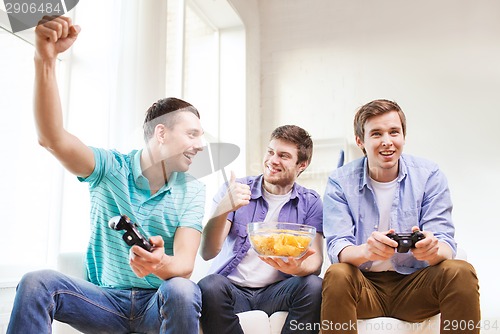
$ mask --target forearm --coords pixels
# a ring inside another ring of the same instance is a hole
[[[194,266],[194,260],[186,257],[172,256],[164,255],[158,268],[153,274],[164,280],[169,279],[173,277],[180,277],[189,278],[193,272]]]
[[[320,274],[323,262],[323,256],[319,254],[315,254],[303,262],[298,272],[294,273],[295,276],[303,276],[312,275],[310,274],[318,275]]]
[[[443,261],[448,259],[452,259],[453,257],[453,252],[451,248],[447,243],[440,241],[438,250],[437,255],[433,258],[427,261],[432,266],[438,264]]]
[[[35,42],[36,50],[34,59],[35,69],[34,96],[34,117],[40,145],[44,147],[58,159],[68,171],[76,175],[84,177],[90,175],[94,168],[94,158],[92,150],[71,134],[64,129],[61,102],[56,77],[56,64],[58,55],[67,50],[77,38],[80,28],[71,24],[71,19],[65,17],[59,17],[48,21],[43,19],[35,30],[36,38]]]
[[[34,115],[39,144],[45,148],[60,161],[65,168],[72,173],[79,176],[86,177],[92,173],[95,164],[94,157],[92,150],[64,128],[62,110],[56,77],[55,64],[55,60],[48,60],[35,56],[35,75],[34,98]]]
[[[354,245],[345,247],[339,254],[339,263],[348,263],[353,265],[357,267],[370,260],[365,256],[365,250],[366,244],[356,246]]]
[[[209,220],[203,230],[202,236],[202,240],[200,252],[201,255],[204,260],[209,260],[217,256],[222,248],[224,241],[228,234],[231,224],[231,222],[227,220],[227,213],[209,219]]]
[[[55,60],[45,60],[35,55],[35,74],[34,97],[34,112],[36,128],[38,133],[38,138],[40,145],[50,150],[54,146],[63,138],[64,133],[62,111],[56,76],[56,65]]]
[[[162,279],[168,279],[174,277],[184,277],[188,278],[192,273],[198,248],[200,244],[200,232],[196,229],[179,227],[175,233],[173,249],[173,255],[169,255],[165,253],[163,236],[154,236],[150,237],[150,242],[153,246],[151,253],[135,244],[131,249],[129,260],[131,268],[138,277],[142,277],[152,274]]]

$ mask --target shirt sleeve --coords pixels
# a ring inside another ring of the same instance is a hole
[[[315,192],[311,195],[311,203],[308,210],[306,218],[305,224],[313,226],[316,228],[316,232],[323,234],[323,204],[321,199],[319,195]]]
[[[105,177],[105,175],[115,168],[117,163],[116,156],[113,152],[108,150],[90,147],[94,154],[95,164],[93,172],[86,178],[78,177],[79,182],[88,182],[90,187],[94,187],[99,184],[101,180]]]
[[[446,177],[439,169],[437,169],[431,173],[427,181],[421,208],[420,217],[420,225],[422,230],[432,232],[437,239],[446,243],[452,248],[455,257],[457,246],[454,237],[455,229],[452,220],[452,204],[451,197]]]
[[[335,180],[332,176],[330,176],[327,183],[323,203],[323,227],[324,235],[326,239],[328,255],[332,263],[340,263],[338,256],[343,249],[348,246],[355,245],[354,222],[350,212],[348,204],[342,188]]]
[[[193,228],[201,232],[202,230],[202,223],[204,215],[205,209],[205,197],[206,189],[205,185],[200,182],[197,182],[198,186],[190,191],[194,193],[191,198],[186,204],[184,212],[180,220],[179,227],[186,227]]]

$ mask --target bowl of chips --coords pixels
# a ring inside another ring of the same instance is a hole
[[[280,222],[271,223],[261,222],[252,222],[247,225],[247,229],[251,245],[258,255],[263,257],[296,258],[302,257],[311,245],[316,233],[315,227],[309,225]]]

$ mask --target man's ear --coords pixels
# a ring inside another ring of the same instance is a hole
[[[164,124],[157,124],[154,131],[154,137],[156,138],[157,142],[163,144],[165,140],[166,130],[166,128]]]
[[[304,161],[300,163],[299,163],[298,167],[299,167],[300,172],[302,172],[308,167],[309,163],[308,161]]]
[[[355,140],[358,147],[364,151],[364,143],[357,135],[355,139]]]
[[[154,136],[157,142],[161,144],[165,143],[165,139],[167,131],[167,127],[163,124],[159,124],[155,126],[155,131]]]

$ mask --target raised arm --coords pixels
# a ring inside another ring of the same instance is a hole
[[[57,56],[71,47],[80,32],[80,27],[73,25],[70,18],[66,17],[49,18],[45,17],[39,23],[35,30],[36,39],[35,66],[34,107],[34,114],[39,143],[57,158],[67,170],[78,176],[85,177],[89,176],[94,168],[95,162],[92,150],[76,137],[65,130],[63,126],[62,108],[56,78],[56,64]]]
[[[231,227],[231,221],[227,220],[228,215],[231,211],[235,211],[243,206],[249,204],[250,196],[251,195],[249,186],[247,184],[243,184],[236,182],[235,174],[232,172],[227,191],[220,201],[216,201],[216,207],[214,213],[205,226],[202,235],[202,242],[200,252],[201,255],[204,260],[209,260],[218,255],[227,236]]]

